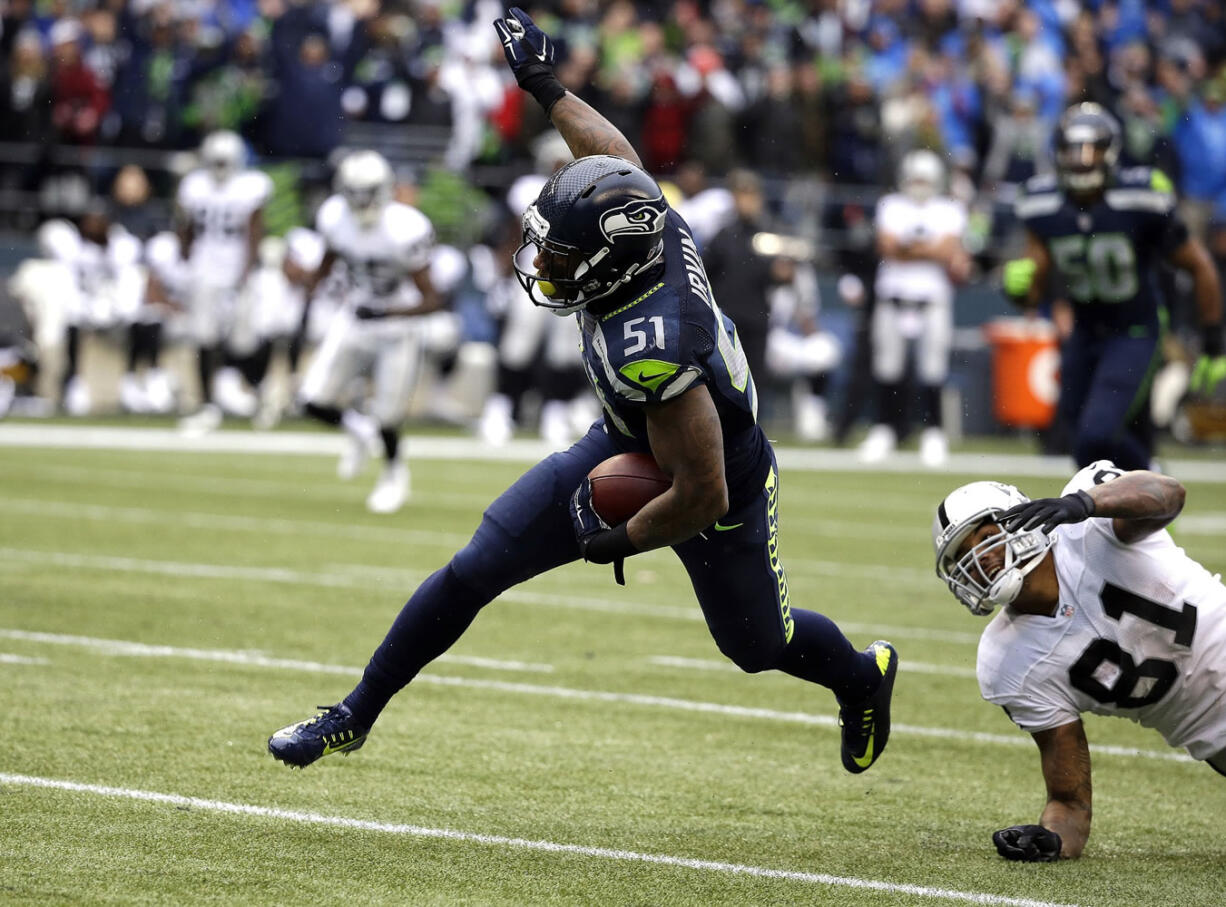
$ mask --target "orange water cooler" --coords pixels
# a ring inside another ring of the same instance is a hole
[[[992,359],[994,415],[1000,423],[1011,427],[1044,429],[1053,422],[1059,394],[1059,350],[1056,330],[1051,322],[1037,318],[1000,318],[986,324],[984,330],[993,352]]]

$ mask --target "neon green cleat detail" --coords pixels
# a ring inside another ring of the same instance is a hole
[[[839,723],[842,730],[841,756],[845,769],[852,773],[860,773],[868,769],[884,751],[890,734],[890,709],[893,687],[899,661],[896,649],[888,642],[878,639],[864,651],[873,657],[882,676],[877,690],[867,699],[857,704],[840,706]]]
[[[344,703],[328,707],[317,707],[323,710],[313,717],[285,727],[275,732],[268,740],[268,750],[277,759],[293,767],[304,767],[325,756],[337,753],[348,753],[358,750],[364,743],[370,729],[359,724]]]

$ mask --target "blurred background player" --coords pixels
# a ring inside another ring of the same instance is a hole
[[[191,268],[191,291],[189,305],[190,331],[196,348],[201,406],[199,411],[181,421],[180,428],[189,435],[210,431],[221,425],[223,407],[237,415],[250,417],[255,411],[255,397],[242,386],[242,378],[232,364],[222,370],[241,288],[258,261],[258,248],[264,234],[263,210],[272,192],[272,181],[260,171],[243,167],[247,151],[237,133],[221,129],[208,135],[200,147],[201,167],[187,174],[179,185],[176,200],[183,253]]]
[[[92,408],[92,390],[79,369],[84,332],[104,332],[131,321],[141,304],[143,296],[143,277],[140,267],[142,247],[140,242],[121,225],[113,224],[103,200],[93,200],[79,218],[78,241],[70,246],[71,266],[76,276],[78,306],[73,313],[66,333],[66,358],[61,397],[63,409],[73,415],[86,415]],[[129,388],[121,378],[120,391],[121,406],[138,402],[130,396],[125,402],[124,391]]]
[[[338,475],[345,480],[354,477],[381,442],[385,461],[379,478],[366,503],[369,511],[388,514],[401,509],[410,491],[410,472],[401,451],[400,435],[422,363],[427,316],[440,310],[440,299],[431,282],[429,269],[434,239],[432,224],[419,210],[392,200],[394,176],[388,162],[375,151],[355,151],[344,158],[337,171],[336,193],[325,201],[317,213],[317,230],[327,245],[321,264],[305,289],[309,300],[318,284],[336,268],[342,268],[346,278],[345,305],[332,321],[300,389],[305,414],[331,425],[343,427],[351,440],[338,465]],[[369,377],[372,384],[368,414],[349,407],[357,380]]]
[[[772,284],[768,292],[769,320],[765,357],[768,375],[786,385],[792,413],[793,428],[799,440],[809,442],[826,441],[830,434],[829,415],[826,396],[829,376],[842,360],[842,347],[833,333],[820,329],[818,318],[821,300],[816,272],[811,264],[784,256],[772,261]]]
[[[143,256],[146,272],[144,301],[129,327],[130,337],[127,367],[121,387],[121,404],[131,410],[161,414],[175,411],[177,404],[177,386],[170,373],[161,367],[160,360],[167,321],[182,317],[186,310],[191,290],[191,277],[178,234],[169,229],[152,235],[145,243]],[[125,392],[129,402],[124,403]]]
[[[1025,257],[1005,264],[1004,292],[1029,312],[1050,298],[1049,277],[1060,280],[1059,296],[1072,302],[1072,326],[1062,350],[1058,420],[1072,430],[1072,454],[1078,466],[1108,458],[1124,469],[1147,469],[1153,453],[1153,428],[1149,401],[1153,376],[1162,360],[1161,342],[1168,316],[1159,272],[1164,261],[1190,273],[1202,335],[1202,352],[1209,364],[1223,353],[1221,287],[1212,259],[1177,214],[1174,187],[1164,173],[1149,167],[1117,168],[1121,139],[1117,121],[1097,103],[1080,103],[1066,110],[1055,134],[1057,175],[1031,178],[1016,206],[1017,217],[1025,226]],[[1202,365],[1198,378],[1211,386],[1209,369]]]
[[[948,459],[948,442],[942,425],[941,392],[948,375],[953,331],[953,283],[968,276],[970,262],[961,240],[968,220],[963,205],[945,194],[945,168],[933,151],[910,151],[900,163],[899,190],[881,199],[876,214],[877,249],[880,256],[871,328],[872,372],[877,394],[877,419],[860,446],[859,455],[864,462],[875,463],[885,459],[906,436],[910,425],[908,376],[913,367],[919,390],[920,458],[926,466],[939,466]]]
[[[506,193],[505,222],[497,232],[495,255],[498,274],[487,294],[487,309],[498,324],[497,369],[494,392],[487,398],[477,426],[484,441],[498,447],[511,439],[516,427],[525,421],[528,398],[534,394],[539,402],[539,435],[555,448],[564,448],[584,432],[597,413],[583,374],[576,330],[571,319],[554,317],[551,313],[532,303],[510,269],[509,257],[520,245],[520,219],[552,174],[573,159],[562,137],[552,132],[538,139],[533,148],[535,170],[516,179]],[[518,265],[531,270],[530,256]]]

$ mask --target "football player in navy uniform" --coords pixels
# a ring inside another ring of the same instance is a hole
[[[1202,331],[1202,356],[1193,373],[1193,390],[1210,390],[1226,373],[1226,360],[1223,356],[1222,309],[1218,277],[1209,254],[1178,217],[1172,183],[1161,171],[1146,167],[1116,169],[1121,134],[1113,118],[1098,104],[1082,103],[1068,109],[1059,122],[1055,139],[1058,175],[1031,178],[1015,209],[1026,230],[1026,256],[1005,264],[1004,292],[1025,308],[1034,309],[1046,295],[1050,275],[1058,277],[1073,308],[1073,330],[1062,352],[1059,416],[1073,432],[1073,456],[1080,467],[1099,459],[1111,459],[1123,469],[1148,469],[1152,452],[1152,427],[1149,414],[1150,384],[1161,361],[1160,339],[1167,319],[1158,270],[1164,261],[1190,273]]]
[[[377,648],[356,688],[340,703],[271,735],[269,752],[291,766],[306,766],[324,755],[358,749],[387,701],[457,640],[482,608],[506,589],[557,566],[578,560],[615,565],[640,552],[671,545],[688,572],[709,628],[721,651],[747,673],[775,669],[833,690],[840,705],[843,766],[854,774],[869,768],[886,747],[898,654],[883,640],[857,651],[832,621],[817,612],[793,607],[778,550],[779,474],[771,447],[756,420],[757,393],[733,324],[718,308],[688,226],[668,205],[625,137],[602,116],[563,88],[553,73],[554,44],[520,9],[494,22],[517,83],[540,103],[577,158],[552,176],[523,217],[523,242],[536,250],[533,270],[517,265],[519,278],[536,303],[578,320],[586,374],[602,403],[603,415],[578,442],[538,463],[489,506],[472,540],[416,590]],[[672,480],[672,487],[622,524],[610,528],[593,512],[588,474],[596,465],[619,452],[649,452]]]

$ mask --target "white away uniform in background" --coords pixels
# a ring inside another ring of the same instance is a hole
[[[255,170],[243,170],[219,183],[212,173],[202,168],[187,174],[178,186],[177,205],[191,221],[194,235],[189,258],[192,276],[190,311],[193,337],[201,346],[212,346],[225,339],[235,314],[237,296],[247,265],[249,224],[252,213],[264,207],[273,192],[272,182],[266,174]]]
[[[82,236],[75,248],[71,263],[76,274],[80,292],[79,301],[84,308],[75,324],[92,327],[105,328],[132,320],[143,300],[144,275],[140,268],[142,248],[141,242],[123,227],[117,224],[109,228],[106,245],[99,245]]]
[[[370,373],[373,385],[370,413],[382,426],[396,426],[405,419],[420,366],[425,329],[422,318],[399,316],[357,318],[360,308],[378,315],[390,307],[415,307],[422,299],[411,275],[430,265],[434,237],[432,225],[420,211],[395,201],[385,206],[375,224],[367,229],[356,221],[343,197],[336,195],[326,200],[317,213],[317,229],[330,251],[339,256],[335,268],[342,269],[346,279],[345,303],[331,324],[302,384],[302,394],[308,402],[343,409],[348,391],[357,377]]]
[[[872,321],[873,375],[879,382],[894,383],[902,379],[907,359],[907,344],[916,342],[916,369],[919,380],[926,385],[942,385],[947,377],[953,326],[953,287],[945,269],[935,262],[883,259],[878,269],[875,288],[877,302]],[[949,236],[963,237],[967,220],[965,210],[959,202],[947,197],[935,197],[919,202],[900,192],[884,196],[878,205],[875,224],[877,232],[891,235],[903,242],[940,239]]]
[[[983,698],[1003,707],[1020,728],[1032,733],[1068,724],[1085,712],[1126,717],[1158,731],[1170,745],[1185,748],[1196,759],[1207,759],[1226,750],[1226,586],[1183,552],[1165,529],[1130,545],[1117,541],[1109,518],[1092,518],[1084,522],[1056,527],[1053,553],[1061,592],[1055,617],[1019,614],[1005,608],[986,628],[979,644],[977,673]],[[1113,479],[1122,473],[1108,461],[1097,461],[1078,472],[1061,493],[1067,494]]]
[[[144,245],[144,260],[150,276],[156,278],[174,304],[186,307],[189,301],[192,277],[187,260],[183,258],[179,236],[172,231],[162,231],[149,238]],[[163,321],[167,314],[165,308],[145,302],[139,313],[139,321]]]

